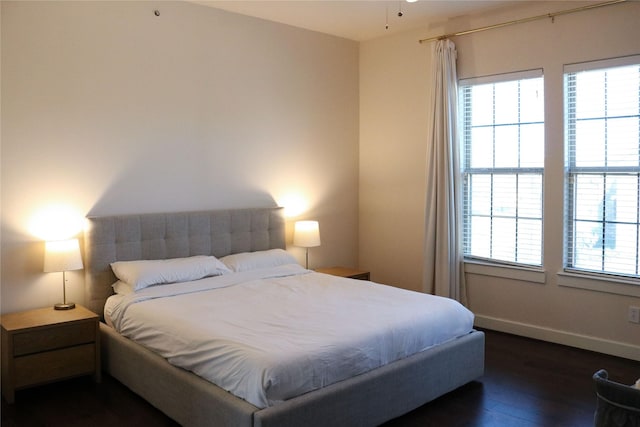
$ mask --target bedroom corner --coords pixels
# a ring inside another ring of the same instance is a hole
[[[629,2],[605,8],[558,17],[554,23],[546,20],[456,37],[458,78],[463,79],[543,68],[545,81],[545,137],[544,266],[532,274],[541,278],[530,279],[531,272],[513,269],[507,277],[468,263],[466,274],[470,305],[478,320],[477,326],[580,347],[625,357],[639,358],[638,325],[627,321],[629,306],[638,306],[638,286],[633,284],[619,285],[626,288],[626,294],[611,292],[603,279],[587,290],[584,277],[577,279],[582,287],[570,287],[563,275],[563,192],[564,166],[563,65],[638,54],[638,20],[640,9],[637,2]],[[418,291],[422,284],[421,259],[423,252],[425,200],[425,165],[426,157],[430,44],[419,44],[420,39],[541,14],[553,8],[567,8],[567,2],[540,2],[535,4],[520,5],[443,22],[425,31],[418,31],[362,42],[360,53],[361,92],[360,191],[360,265],[377,267],[371,270],[380,280]],[[392,222],[396,227],[384,227]]]
[[[306,198],[306,210],[288,218],[288,242],[292,241],[293,221],[312,218],[321,222],[323,243],[312,252],[317,266],[353,265],[357,262],[358,158],[358,46],[356,42],[182,1],[80,2],[2,2],[2,140],[0,165],[2,177],[2,313],[47,306],[61,294],[55,275],[42,272],[43,242],[29,231],[29,218],[50,204],[69,204],[84,215],[97,215],[276,206],[293,193]],[[83,271],[69,272],[69,296],[82,303]],[[304,264],[304,250],[292,247],[291,252]]]

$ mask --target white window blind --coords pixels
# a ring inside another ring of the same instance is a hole
[[[462,155],[461,167],[463,187],[463,244],[465,257],[517,264],[542,266],[544,139],[544,93],[542,69],[525,72],[462,80],[459,85]]]
[[[575,64],[565,67],[566,131],[567,152],[565,180],[565,220],[566,226],[565,269],[635,277],[640,277],[639,261],[640,221],[639,215],[640,179],[640,56],[582,64]]]

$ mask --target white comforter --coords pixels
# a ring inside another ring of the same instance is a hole
[[[473,314],[453,300],[372,283],[311,272],[295,264],[255,271],[229,274],[190,282],[152,287],[112,300],[106,315],[119,332],[166,358],[171,364],[187,369],[261,408],[370,370],[465,334],[472,330]]]

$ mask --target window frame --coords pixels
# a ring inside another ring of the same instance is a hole
[[[582,72],[610,69],[623,66],[636,65],[640,68],[640,55],[634,55],[617,58],[584,62],[564,65],[563,74],[564,130],[565,158],[564,174],[563,247],[562,271],[558,275],[558,285],[626,295],[640,296],[640,251],[640,246],[636,246],[636,275],[628,274],[603,270],[598,270],[576,267],[571,260],[576,256],[575,243],[576,233],[575,229],[577,204],[575,190],[577,177],[586,174],[594,174],[602,176],[606,183],[607,175],[617,175],[621,173],[630,173],[638,175],[638,180],[640,184],[640,163],[636,166],[575,166],[575,125],[577,121],[572,106],[569,90],[569,80],[571,75]],[[603,225],[603,233],[606,234],[606,223],[617,223],[609,221],[604,217],[597,222]],[[604,248],[605,242],[603,241],[603,252],[601,258],[601,265],[605,262]],[[638,207],[640,207],[640,193],[637,198]],[[609,116],[605,115],[601,119],[610,120]],[[640,105],[640,92],[637,99]]]
[[[469,167],[471,154],[468,150],[471,124],[465,114],[465,99],[464,92],[465,88],[479,85],[509,82],[515,82],[529,79],[542,78],[544,89],[544,73],[542,68],[536,69],[463,79],[458,82],[459,90],[459,141],[461,148],[460,176],[462,180],[462,190],[463,206],[467,207],[470,196],[468,190],[467,177],[475,174],[494,175],[511,175],[516,177],[516,183],[519,176],[526,175],[540,176],[540,259],[538,264],[508,261],[497,258],[488,258],[468,253],[470,243],[463,237],[463,251],[466,269],[477,274],[485,274],[500,277],[510,277],[514,275],[507,270],[515,269],[521,272],[529,271],[526,281],[541,283],[545,282],[544,263],[544,210],[545,196],[544,187],[545,175],[544,152],[545,140],[542,141],[543,153],[543,164],[539,167],[526,166],[522,167]],[[469,226],[470,216],[463,212],[462,218],[463,236],[465,236]],[[543,124],[543,139],[545,122],[544,110],[546,106],[543,97],[543,113],[541,122],[531,122]],[[526,216],[520,217],[516,212],[515,219],[526,219]],[[518,121],[516,125],[521,126],[528,123]],[[493,124],[493,128],[499,127]],[[493,212],[490,217],[494,217]],[[517,189],[515,194],[517,198]]]

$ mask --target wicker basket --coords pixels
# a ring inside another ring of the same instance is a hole
[[[595,383],[597,399],[597,408],[595,414],[594,423],[595,427],[640,427],[640,389],[610,381],[606,370],[600,370],[593,375],[593,379]]]

